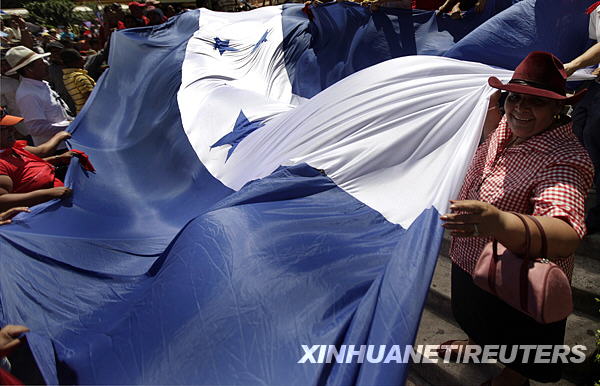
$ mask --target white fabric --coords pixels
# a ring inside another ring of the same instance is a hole
[[[600,42],[600,6],[599,6],[590,14],[589,27],[589,38],[598,42]]]
[[[66,112],[66,107],[56,92],[52,90],[47,82],[22,77],[19,87],[16,93],[16,100],[19,108],[24,119],[25,130],[22,134],[32,136],[33,141],[36,146],[48,141],[56,132],[66,129],[70,123],[72,119]]]
[[[237,190],[251,180],[267,176],[281,165],[290,165],[304,162],[327,173],[337,185],[356,198],[379,212],[392,222],[408,227],[423,210],[432,206],[442,213],[446,211],[449,199],[456,196],[480,137],[489,97],[494,90],[487,85],[487,78],[493,75],[504,81],[510,80],[511,72],[480,64],[430,56],[413,56],[391,60],[353,74],[315,96],[295,106],[281,52],[280,7],[270,7],[240,14],[202,13],[200,29],[188,45],[183,67],[182,84],[178,97],[184,128],[199,158],[212,174],[230,188]],[[250,121],[263,120],[264,125],[243,139],[226,161],[230,145],[210,147],[232,130],[241,110]],[[214,47],[214,37],[228,41],[238,51],[225,51],[222,56]],[[265,30],[270,31],[268,41],[253,49]]]
[[[206,150],[231,130],[242,108],[249,120],[266,120],[292,108],[297,98],[292,95],[290,82],[285,68],[282,43],[283,37],[281,17],[282,7],[261,7],[248,12],[232,13],[214,12],[204,9],[200,18],[200,28],[189,41],[182,69],[182,84],[177,96],[183,124],[190,142],[201,160],[215,176],[220,177],[217,165],[221,165],[226,161],[228,146]],[[238,51],[225,51],[222,55],[215,47],[215,38],[230,41],[230,46]],[[266,41],[256,47],[266,31]]]

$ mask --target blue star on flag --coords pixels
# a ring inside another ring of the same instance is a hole
[[[229,46],[230,40],[222,40],[217,37],[214,38],[215,43],[214,44],[214,48],[218,50],[221,56],[226,51],[236,51],[238,50],[234,48]]]
[[[253,53],[262,43],[263,43],[267,41],[267,35],[269,34],[270,30],[267,30],[262,36],[259,40],[254,46],[252,50]]]
[[[249,134],[263,126],[264,126],[264,122],[260,120],[254,121],[249,121],[241,110],[240,113],[231,132],[224,136],[215,143],[210,147],[212,148],[229,144],[231,147],[228,152],[226,159],[227,162],[232,153],[242,140],[249,135]]]

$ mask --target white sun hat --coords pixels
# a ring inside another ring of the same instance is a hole
[[[50,53],[39,54],[32,50],[26,47],[22,46],[17,46],[12,48],[6,52],[5,59],[12,68],[5,73],[8,75],[16,74],[17,70],[29,64],[38,59],[46,57],[50,55]]]

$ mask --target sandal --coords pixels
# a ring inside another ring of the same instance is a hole
[[[439,345],[437,349],[435,350],[440,358],[445,359],[448,351],[450,351],[449,358],[450,360],[455,361],[458,359],[459,349],[453,349],[449,348],[454,345],[455,346],[461,346],[470,344],[468,339],[464,339],[462,340],[449,340]],[[458,344],[463,342],[465,344]]]

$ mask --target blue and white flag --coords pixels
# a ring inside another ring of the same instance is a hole
[[[402,384],[406,378],[407,358],[361,348],[413,344],[443,233],[438,217],[455,197],[478,141],[492,88],[486,85],[488,76],[510,79],[510,70],[453,58],[417,55],[425,53],[442,55],[454,44],[453,36],[433,12],[391,10],[375,13],[354,4],[333,4],[312,9],[312,22],[298,5],[262,8],[245,13],[187,12],[159,26],[116,32],[111,45],[110,66],[72,127],[72,146],[89,154],[97,172],[90,175],[72,163],[65,183],[75,191],[71,199],[39,205],[0,229],[0,321],[29,326],[28,343],[47,383],[98,384],[301,384]],[[338,353],[317,351],[316,347],[334,347]]]

